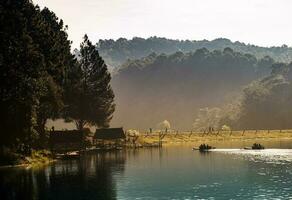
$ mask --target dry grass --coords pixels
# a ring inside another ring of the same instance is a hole
[[[201,132],[189,132],[167,133],[162,140],[164,144],[188,143],[202,143],[224,141],[245,141],[263,139],[267,140],[290,139],[292,140],[292,130],[274,130],[270,131],[266,130],[247,130],[245,131],[224,131],[209,133],[209,134]],[[140,142],[150,143],[159,142],[159,133],[155,133],[149,134],[145,133],[140,136]]]

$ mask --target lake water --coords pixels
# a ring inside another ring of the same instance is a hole
[[[79,160],[59,161],[43,168],[35,169],[0,169],[0,199],[55,199],[69,200],[82,199],[100,200],[115,199],[179,199],[292,199],[292,149],[292,141],[281,141],[271,143],[263,142],[264,146],[283,149],[269,149],[261,151],[244,151],[237,148],[248,144],[244,143],[231,143],[227,145],[234,149],[219,149],[209,153],[200,153],[191,149],[188,145],[164,147],[160,149],[144,149],[92,154],[83,157]]]

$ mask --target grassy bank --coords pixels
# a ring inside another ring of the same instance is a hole
[[[0,158],[1,160],[1,167],[14,167],[18,166],[31,167],[35,167],[48,164],[54,161],[53,157],[50,151],[46,150],[33,150],[29,156],[25,156],[20,154],[14,153],[9,152],[4,155]]]
[[[271,131],[265,130],[247,130],[245,131],[216,131],[212,133],[196,132],[176,132],[164,133],[162,139],[163,144],[170,144],[193,143],[203,143],[223,141],[245,141],[268,140],[277,140],[282,139],[280,140],[291,139],[292,141],[292,130],[275,130]],[[154,143],[159,141],[159,133],[150,134],[145,133],[140,136],[139,143]]]

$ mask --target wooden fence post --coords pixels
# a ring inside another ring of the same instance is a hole
[[[193,133],[191,130],[191,134],[190,132],[189,136],[190,138]]]
[[[243,137],[245,133],[245,129],[244,128],[242,135]]]
[[[161,144],[161,131],[160,131],[158,136],[159,138],[159,148]]]
[[[178,131],[177,129],[175,136],[175,138],[178,134]]]

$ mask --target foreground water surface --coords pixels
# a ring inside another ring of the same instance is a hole
[[[84,199],[100,200],[115,199],[230,199],[292,199],[292,149],[292,141],[265,142],[264,145],[273,148],[261,151],[249,151],[239,150],[240,146],[251,145],[244,143],[236,144],[232,143],[228,144],[229,148],[219,149],[209,153],[200,153],[196,151],[192,151],[191,146],[187,145],[164,147],[160,149],[144,149],[92,154],[84,156],[79,160],[59,161],[43,168],[33,169],[14,168],[14,169],[0,169],[0,199],[61,199],[65,200]]]

